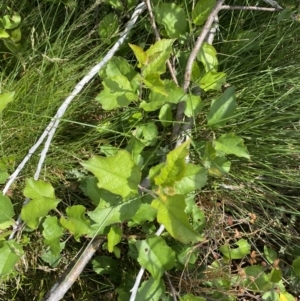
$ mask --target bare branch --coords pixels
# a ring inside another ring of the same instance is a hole
[[[155,19],[153,14],[151,5],[150,0],[145,0],[145,3],[147,7],[150,19],[151,25],[155,34],[156,39],[157,41],[161,40],[159,32],[156,25]],[[173,79],[177,86],[179,85],[176,77],[175,72],[173,68],[169,59],[167,61],[167,65],[171,75]]]
[[[188,89],[190,84],[192,67],[198,53],[206,37],[209,33],[214,22],[225,0],[219,0],[216,4],[214,8],[207,19],[202,31],[198,38],[194,47],[189,57],[185,71],[184,82],[183,88],[186,93]],[[179,139],[180,133],[181,123],[184,117],[185,102],[179,103],[177,108],[176,119],[177,123],[174,124],[172,135],[172,141],[176,141],[176,145],[180,145],[183,140]],[[187,131],[189,127],[190,129],[194,118],[186,118],[185,123],[187,123],[185,127]]]
[[[276,8],[268,8],[264,7],[250,6],[237,6],[223,5],[221,8],[221,10],[247,10],[262,11],[266,11],[273,12],[281,10],[282,9]]]
[[[61,276],[42,300],[43,301],[57,301],[61,300],[69,289],[77,279],[80,275],[85,267],[101,244],[106,240],[97,236],[87,247],[80,256],[79,259],[76,259],[73,264],[71,264]]]

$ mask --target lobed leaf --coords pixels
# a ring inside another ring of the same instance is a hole
[[[232,133],[227,133],[229,134],[224,134],[221,136],[215,141],[214,142],[214,146],[217,151],[220,151],[226,154],[232,154],[239,157],[243,157],[250,160],[250,156],[246,146],[244,144],[243,139],[239,137]]]
[[[93,173],[97,177],[98,181],[98,187],[105,189],[113,193],[121,196],[125,198],[138,193],[138,184],[140,183],[141,175],[139,167],[135,164],[128,152],[124,150],[120,150],[116,155],[108,157],[95,156],[90,159],[82,164],[85,168]]]

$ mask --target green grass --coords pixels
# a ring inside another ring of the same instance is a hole
[[[254,224],[242,223],[239,228],[251,241],[254,248],[260,251],[265,244],[281,252],[288,265],[295,256],[295,247],[299,242],[300,189],[299,170],[300,145],[299,138],[300,101],[299,64],[299,25],[288,21],[277,26],[276,15],[263,12],[225,12],[220,17],[222,26],[221,31],[215,42],[219,52],[221,68],[228,73],[227,82],[237,87],[238,107],[235,118],[223,129],[235,132],[243,137],[251,155],[251,161],[232,159],[232,172],[224,179],[212,179],[210,185],[200,195],[203,207],[211,206],[214,210],[206,210],[208,220],[219,221],[223,211],[216,206],[217,200],[221,201],[227,215],[233,215],[235,219],[248,218],[248,213],[255,213],[257,217]],[[59,106],[89,69],[104,56],[111,45],[99,40],[97,33],[97,24],[109,9],[99,10],[92,1],[85,1],[74,11],[55,4],[34,2],[31,7],[25,0],[15,7],[12,1],[5,1],[7,5],[21,12],[24,19],[23,34],[26,38],[20,58],[7,54],[2,44],[1,49],[1,92],[16,90],[16,99],[1,116],[0,157],[12,156],[10,168],[11,172],[23,158],[42,132]],[[130,128],[126,121],[135,109],[105,113],[94,99],[101,89],[100,79],[96,78],[74,100],[63,119],[49,151],[41,177],[52,183],[66,206],[87,202],[78,188],[75,172],[80,170],[80,161],[101,152],[100,146],[106,144],[116,146],[123,145]],[[24,262],[18,268],[24,275],[17,275],[16,280],[0,287],[0,295],[5,296],[5,300],[39,300],[39,294],[49,290],[58,271],[44,272],[45,266],[36,253],[41,247],[38,239],[27,247]],[[104,293],[103,300],[114,300],[114,288],[107,278],[95,276],[89,266],[80,279],[68,294],[65,300],[95,300]],[[33,157],[14,186],[13,191],[15,205],[18,209],[23,201],[20,195],[24,178],[34,175],[40,149]],[[211,240],[210,247],[215,248],[224,242],[218,233],[226,226],[221,223],[215,227],[211,226],[208,232]],[[130,43],[151,44],[153,40],[145,28],[137,27],[136,32],[142,33],[130,37]],[[65,251],[63,265],[68,264],[79,248],[79,244],[72,243]],[[205,127],[198,124],[194,131],[196,142],[202,138]],[[193,291],[192,281],[198,276],[185,271],[190,280],[184,289]],[[130,51],[124,46],[119,53],[125,56]],[[126,22],[126,15],[120,13],[121,24]],[[236,36],[242,29],[248,34],[242,37]],[[226,189],[221,184],[236,187],[235,190]],[[209,250],[203,257],[207,256],[207,262],[211,261]],[[180,275],[173,275],[174,282]]]

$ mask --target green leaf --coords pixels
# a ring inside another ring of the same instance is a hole
[[[153,74],[161,74],[165,73],[166,69],[166,62],[168,59],[172,50],[172,45],[174,41],[175,40],[167,39],[163,39],[158,41],[153,45],[146,51],[148,58],[147,62],[142,70],[142,75],[145,79],[148,75]]]
[[[1,248],[0,249],[0,276],[5,276],[13,272],[14,271],[14,267],[15,265],[24,254],[22,247],[17,242],[13,240],[8,240],[10,241],[4,241]]]
[[[130,82],[132,85],[132,80],[134,79],[137,74],[137,73],[132,66],[132,65],[129,64],[127,60],[121,57],[113,57],[107,64],[105,71],[104,77],[108,77],[111,78],[115,76],[120,76],[122,75],[126,77]]]
[[[136,244],[139,253],[138,257],[138,261],[142,267],[146,268],[150,272],[152,276],[155,280],[159,280],[164,273],[164,272],[173,268],[175,264],[175,254],[173,250],[168,246],[163,238],[155,236],[156,237],[150,237],[145,240],[137,241]]]
[[[200,235],[195,231],[194,231],[189,223],[188,217],[184,211],[186,206],[185,201],[183,195],[174,195],[172,196],[167,196],[166,201],[162,201],[157,199],[152,202],[152,206],[158,210],[157,219],[159,223],[163,224],[172,237],[176,239],[185,244],[199,242],[201,239]]]
[[[189,117],[195,117],[201,110],[203,106],[202,105],[202,101],[200,97],[192,94],[188,94],[186,101],[186,105],[184,110],[184,114]]]
[[[6,29],[0,28],[0,39],[7,38],[11,37],[10,36],[5,30]]]
[[[208,125],[213,128],[218,128],[223,125],[228,121],[228,119],[232,117],[236,107],[236,103],[235,90],[234,86],[230,86],[232,87],[227,88],[225,92],[217,99],[212,101],[211,107],[207,115]]]
[[[61,217],[60,221],[61,225],[69,231],[74,237],[76,241],[79,241],[79,238],[84,235],[87,235],[91,233],[90,221],[85,217],[86,212],[86,208],[84,206],[80,205],[76,205],[66,208],[67,218]]]
[[[43,225],[43,232],[42,232],[44,239],[44,243],[49,246],[50,246],[50,249],[53,254],[53,255],[57,255],[61,252],[60,239],[63,234],[63,230],[60,225],[58,221],[57,217],[47,217],[44,222]]]
[[[14,99],[15,92],[6,92],[8,93],[4,93],[0,94],[0,113],[6,108],[7,104],[13,101]],[[1,35],[1,31],[0,34]],[[0,37],[1,39],[1,36]]]
[[[211,45],[205,42],[204,42],[200,50],[197,55],[197,57],[198,61],[202,62],[203,66],[204,66],[205,72],[214,71],[212,70],[217,71],[218,64],[217,53],[216,49]]]
[[[109,40],[117,33],[118,29],[118,17],[116,13],[107,13],[109,14],[105,15],[99,25],[98,29],[98,33],[100,37],[100,38],[105,39],[109,38]]]
[[[59,244],[60,248],[59,252],[56,254],[52,253],[51,250],[49,250],[45,252],[41,255],[41,259],[48,264],[53,268],[56,268],[59,264],[61,261],[62,257],[60,254],[60,253],[65,247],[66,242],[62,242]]]
[[[108,244],[108,250],[109,252],[113,252],[114,251],[114,247],[121,241],[122,237],[122,230],[119,226],[115,225],[114,225],[112,226],[111,226],[110,230],[107,236]]]
[[[136,297],[136,300],[151,301],[158,301],[163,299],[161,299],[165,294],[165,287],[164,283],[162,279],[157,279],[156,281],[153,277],[149,277],[149,279],[143,282],[138,290]]]
[[[207,174],[205,168],[202,167],[198,165],[190,164],[190,163],[186,165],[186,169],[184,177],[179,181],[175,183],[175,188],[176,194],[180,194],[185,195],[198,189],[201,189],[207,182]]]
[[[205,90],[203,91],[216,90],[220,90],[223,84],[224,85],[226,82],[226,73],[222,72],[219,72],[212,70],[208,72],[200,79],[200,80],[198,83],[201,89]]]
[[[143,150],[146,146],[147,142],[143,141],[140,139],[136,137],[132,136],[130,139],[126,148],[126,152],[127,150],[131,155],[132,158],[136,165],[141,167],[143,163],[143,159],[141,155],[141,154]],[[148,142],[149,144],[149,141]],[[151,142],[150,143],[151,145]]]
[[[292,266],[294,274],[298,277],[300,277],[300,256],[298,257],[293,261]]]
[[[268,275],[264,272],[263,271],[263,267],[261,266],[253,265],[255,266],[251,266],[244,268],[244,271],[247,277],[246,279],[242,280],[242,283],[243,287],[247,287],[247,289],[249,289],[253,291],[260,292],[266,291],[270,289],[272,285],[269,280]]]
[[[10,222],[12,221],[12,217],[15,215],[14,211],[13,206],[10,200],[6,195],[5,197],[1,191],[0,196],[0,209],[1,207],[0,214],[0,224],[2,224],[6,222]]]
[[[151,122],[144,124],[137,127],[135,134],[136,138],[140,139],[141,142],[146,146],[153,146],[156,144],[158,135],[158,131],[156,126],[154,122]]]
[[[205,215],[203,211],[196,205],[195,201],[194,196],[193,196],[186,198],[185,203],[186,201],[186,207],[185,212],[190,216],[192,220],[191,219],[192,226],[194,230],[200,233],[202,233],[202,232],[206,225]]]
[[[284,292],[280,292],[279,295],[279,300],[282,301],[294,301],[297,299],[294,296],[289,293],[285,291]]]
[[[132,44],[129,44],[130,47],[133,51],[138,61],[139,62],[138,67],[141,68],[146,64],[148,60],[148,56],[146,52],[140,47],[136,45]]]
[[[275,283],[277,283],[281,281],[282,279],[282,275],[281,270],[277,269],[279,270],[276,269],[272,269],[270,274],[269,275],[270,282]]]
[[[293,12],[294,11],[290,8],[284,8],[277,16],[277,23],[279,23],[284,20],[287,19],[291,18],[291,16]]]
[[[202,297],[191,295],[193,294],[188,294],[180,298],[180,301],[206,301],[206,299]]]
[[[36,199],[41,197],[45,197],[55,199],[55,194],[54,189],[50,183],[45,182],[41,180],[37,180],[37,181],[32,178],[28,178],[30,179],[26,179],[26,185],[24,191],[24,195],[28,198],[32,199]]]
[[[153,199],[152,197],[147,195],[143,195],[141,198],[141,202],[142,202],[138,210],[132,218],[133,223],[136,225],[136,224],[141,225],[147,221],[149,222],[153,221],[156,217],[157,213],[157,210],[152,207],[151,204],[151,203]]]
[[[155,177],[155,183],[156,185],[167,186],[172,186],[176,183],[175,182],[180,180],[184,177],[186,169],[186,162],[185,160],[188,154],[189,151],[190,139],[172,151],[168,153],[165,165],[163,166],[159,175]]]
[[[124,198],[134,195],[138,193],[138,184],[140,183],[141,175],[139,167],[135,164],[130,155],[127,151],[121,150],[114,156],[108,157],[103,157],[95,156],[90,159],[82,164],[85,168],[93,173],[97,177],[98,181],[98,187],[105,189]]]
[[[21,22],[21,18],[19,14],[15,12],[14,13],[12,16],[6,15],[1,19],[3,25],[5,29],[9,29],[10,30],[15,28],[19,26]]]
[[[59,200],[47,197],[41,197],[34,199],[30,200],[27,204],[22,207],[21,212],[21,217],[23,221],[27,224],[27,226],[33,229],[36,229],[39,223],[40,218],[45,217],[48,213],[50,210],[55,209],[59,202]]]
[[[119,223],[131,219],[135,214],[140,207],[141,203],[139,199],[134,199],[123,203],[118,203],[112,204],[109,208],[108,206],[104,207],[100,204],[95,210],[88,213],[90,218],[97,223],[93,228],[100,232],[107,226],[115,223]]]
[[[243,157],[250,160],[250,156],[246,146],[245,147],[243,139],[239,137],[232,133],[227,133],[229,134],[224,134],[219,137],[215,142],[214,140],[214,147],[217,151],[221,151],[225,154],[232,154],[238,157]]]
[[[204,166],[208,171],[209,174],[213,176],[220,177],[221,177],[226,174],[230,171],[231,162],[221,153],[217,151],[216,151],[211,142],[207,142],[205,150],[205,153],[203,157],[202,162]]]
[[[151,91],[150,95],[149,96],[149,102],[142,101],[140,105],[140,108],[144,109],[146,111],[154,111],[160,108],[165,104],[168,103],[172,103],[177,104],[182,101],[184,101],[187,99],[187,95],[182,88],[176,86],[176,85],[173,81],[169,81],[165,80],[164,83],[165,90],[168,92],[167,95],[165,95],[161,93],[156,93],[155,91]]]
[[[5,184],[6,180],[8,179],[9,175],[7,171],[8,170],[4,170],[0,169],[0,184]]]
[[[162,106],[159,113],[159,119],[160,121],[164,127],[167,127],[171,125],[173,120],[172,110],[172,106],[170,104],[166,104]]]
[[[119,269],[118,268],[119,265],[117,261],[116,262],[113,258],[106,256],[96,256],[92,261],[93,270],[98,274],[101,275],[111,275],[117,273],[118,273]]]
[[[274,264],[273,263],[278,257],[277,252],[272,249],[267,247],[268,246],[264,245],[264,254],[266,257],[266,258],[270,264]]]
[[[217,0],[199,0],[194,9],[192,12],[192,19],[195,25],[201,26],[206,21],[208,17],[215,5],[216,1]]]
[[[162,95],[167,96],[168,94],[168,93],[165,88],[164,83],[160,78],[160,75],[157,73],[152,73],[143,78],[142,77],[140,78],[141,80],[145,85],[148,88],[152,91]]]
[[[231,259],[241,259],[245,257],[246,255],[250,254],[250,251],[251,247],[247,241],[248,240],[242,239],[241,239],[234,244],[238,246],[238,248],[231,248],[228,244],[224,245],[219,248],[221,252],[226,258]]]
[[[104,79],[103,83],[104,89],[97,95],[96,100],[101,103],[104,110],[111,110],[120,107],[127,107],[132,101],[137,100],[138,97],[126,76],[120,75],[115,75],[115,76]]]
[[[122,1],[118,0],[104,0],[104,2],[112,6],[112,7],[121,11],[124,11],[124,7],[122,3]]]
[[[155,7],[154,11],[156,19],[158,23],[163,25],[167,33],[167,35],[171,38],[178,38],[186,33],[187,25],[187,18],[184,10],[180,7],[173,3],[160,3]]]

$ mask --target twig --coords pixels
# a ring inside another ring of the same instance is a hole
[[[173,296],[173,300],[176,301],[177,301],[176,294],[176,292],[173,286],[169,276],[167,272],[164,273],[166,277],[168,282]]]
[[[36,172],[33,179],[37,180],[40,174],[42,166],[45,160],[47,152],[50,146],[53,137],[61,119],[74,97],[78,95],[84,87],[104,66],[113,56],[115,53],[124,42],[130,31],[134,25],[138,17],[146,8],[145,3],[140,3],[136,8],[130,20],[124,30],[119,39],[102,60],[101,62],[94,66],[84,78],[77,84],[72,92],[66,99],[60,107],[57,112],[40,137],[34,146],[31,147],[27,155],[19,165],[12,175],[10,176],[8,181],[3,190],[3,194],[6,194],[8,190],[28,161],[42,143],[47,135],[48,137],[41,155]],[[10,235],[10,239],[12,239],[17,231],[20,227],[19,223],[21,219],[19,216],[14,227],[14,232]]]
[[[161,40],[159,32],[156,25],[155,19],[153,14],[151,5],[150,0],[145,0],[145,4],[146,4],[150,19],[150,22],[156,37],[156,39],[157,41]],[[179,85],[176,77],[175,72],[173,68],[169,59],[167,61],[167,65],[174,82],[175,82],[177,86]]]
[[[202,31],[198,38],[194,47],[189,57],[186,68],[184,78],[184,83],[183,88],[186,93],[188,89],[190,84],[192,66],[200,49],[214,22],[216,17],[218,14],[225,0],[219,0],[216,4],[214,8],[207,19]],[[180,101],[177,108],[176,119],[177,123],[174,124],[172,135],[172,141],[176,141],[176,147],[182,143],[183,139],[180,135],[180,130],[181,126],[180,122],[184,120],[184,115],[185,103]],[[192,117],[186,118],[185,123],[186,123],[185,130],[190,129],[193,121]]]
[[[237,6],[223,5],[221,8],[221,10],[251,10],[262,11],[266,11],[273,12],[281,10],[283,8],[268,8],[264,7],[248,6]]]
[[[271,6],[277,8],[275,9],[282,10],[283,9],[276,1],[272,0],[263,0],[263,1]]]
[[[64,273],[59,277],[58,281],[54,284],[50,290],[42,300],[43,301],[57,301],[61,300],[69,289],[77,279],[96,251],[99,247],[99,246],[106,240],[102,238],[96,237],[87,247],[76,261],[68,267]]]
[[[135,301],[135,300],[140,283],[143,275],[145,271],[145,268],[142,267],[139,272],[136,278],[134,285],[131,290],[131,294],[130,299],[129,301]],[[160,236],[163,231],[164,231],[165,227],[162,225],[161,224],[158,230],[157,230],[155,234],[156,236]]]

